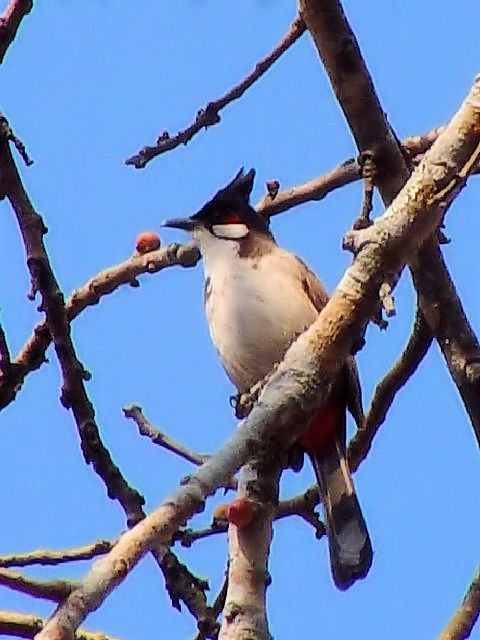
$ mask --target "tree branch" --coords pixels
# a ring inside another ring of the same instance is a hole
[[[466,593],[462,603],[437,640],[463,640],[469,637],[480,613],[480,567],[476,573]]]
[[[419,252],[419,265],[428,265],[428,269],[415,266],[412,270],[414,283],[419,295],[420,304],[430,330],[435,337],[441,350],[452,378],[457,387],[471,421],[478,444],[480,447],[480,344],[469,322],[444,262],[440,248],[436,242],[428,241]]]
[[[125,161],[125,165],[133,165],[136,169],[144,168],[151,159],[182,144],[186,145],[200,130],[214,125],[220,122],[219,112],[231,102],[241,97],[273,64],[305,31],[305,26],[301,18],[297,17],[293,22],[288,32],[277,46],[263,59],[258,62],[253,71],[249,74],[239,83],[218,99],[209,102],[204,108],[199,110],[193,123],[172,137],[165,130],[157,140],[155,146],[145,146],[136,154],[130,157]]]
[[[366,415],[363,428],[357,430],[348,447],[348,458],[350,469],[354,472],[366,457],[371,447],[372,442],[378,430],[385,420],[387,412],[393,402],[395,396],[413,374],[428,351],[433,338],[432,333],[419,307],[417,309],[414,324],[407,345],[397,361],[386,375],[376,387],[369,409]]]
[[[123,409],[125,417],[132,419],[137,425],[140,435],[148,437],[153,443],[166,449],[172,452],[195,465],[199,466],[208,459],[209,456],[205,454],[199,454],[187,448],[171,438],[166,434],[155,427],[152,424],[144,415],[142,409],[137,404]]]
[[[70,580],[57,579],[53,580],[41,580],[27,577],[16,571],[0,568],[0,585],[6,586],[12,589],[32,596],[36,598],[48,599],[58,603],[63,601],[75,588],[78,588],[78,582]]]
[[[63,384],[61,399],[65,407],[72,409],[80,437],[83,454],[87,463],[92,463],[96,473],[100,476],[107,488],[108,496],[112,499],[118,500],[127,517],[127,526],[132,526],[145,516],[142,507],[144,499],[138,491],[129,485],[118,468],[113,462],[109,452],[102,442],[95,420],[94,408],[90,402],[84,386],[85,372],[77,358],[70,334],[70,327],[61,292],[50,265],[42,237],[47,231],[42,219],[35,211],[22,184],[9,148],[8,143],[5,139],[0,141],[0,185],[15,210],[27,253],[27,264],[31,273],[32,285],[31,298],[35,297],[36,292],[40,292],[42,296],[41,310],[45,311],[48,330],[51,335],[62,372]],[[165,545],[154,546],[152,552],[165,577],[167,583],[173,581],[172,573],[174,569],[176,579],[185,569],[171,552],[167,552]],[[200,613],[197,609],[198,597],[191,603],[189,594],[185,594],[185,601],[190,610],[201,617],[205,617],[206,599],[202,591],[204,605]],[[189,572],[186,582],[198,584]],[[178,598],[178,593],[172,599]]]
[[[183,245],[172,244],[164,248],[141,255],[136,255],[95,275],[82,286],[72,292],[65,305],[68,320],[70,321],[77,317],[87,306],[96,305],[102,297],[115,291],[121,285],[137,283],[136,278],[140,275],[146,273],[152,274],[170,266],[179,265],[186,268],[194,266],[200,258],[198,248],[192,243]],[[6,379],[0,379],[0,410],[13,401],[25,378],[28,373],[39,368],[46,360],[45,356],[46,350],[51,342],[51,337],[46,321],[42,321],[35,326],[32,334],[13,361],[10,376]]]
[[[332,296],[314,323],[291,346],[249,415],[221,449],[190,476],[186,483],[172,494],[153,512],[132,529],[124,533],[110,553],[97,561],[76,590],[60,605],[38,638],[42,640],[65,640],[92,610],[96,609],[154,544],[167,544],[176,530],[196,512],[202,509],[205,497],[210,495],[230,477],[260,448],[271,440],[284,449],[300,437],[304,422],[325,400],[329,391],[329,382],[335,377],[363,326],[377,304],[377,292],[385,271],[399,271],[437,226],[449,205],[464,185],[471,162],[480,150],[480,79],[478,77],[466,99],[444,133],[431,148],[391,206],[370,228],[352,232],[351,243],[357,251],[355,261],[347,270]]]
[[[329,76],[334,91],[347,119],[360,152],[373,151],[377,168],[376,183],[385,205],[389,205],[408,177],[408,169],[397,139],[390,126],[376,95],[373,83],[362,57],[357,43],[338,0],[325,0],[321,3],[311,0],[299,0],[300,13],[305,21]],[[479,374],[472,360],[471,375],[473,380],[467,383],[465,372],[451,371],[474,427],[478,440],[480,419],[478,394]],[[419,252],[410,265],[414,282],[421,283],[427,278],[448,283],[454,293],[454,287],[445,264],[433,255],[429,256],[430,262],[424,259],[425,252]],[[469,335],[464,347],[474,350],[469,353],[462,353],[469,365],[471,352],[476,359],[478,351],[478,342],[468,324],[459,299],[455,294],[457,302],[454,308],[449,308],[450,328],[457,328],[458,334],[454,339],[458,346],[464,341],[460,334]],[[429,306],[447,312],[443,307],[439,287],[429,289]],[[473,155],[463,169],[469,174],[478,164],[478,157]],[[429,318],[429,308],[423,304],[424,297],[423,292],[418,290],[420,305],[425,318]],[[395,278],[396,274],[389,270],[390,276]],[[449,357],[445,349],[444,356],[448,361]],[[445,132],[436,140],[442,140]],[[446,190],[452,185],[445,184]],[[438,342],[442,349],[442,340]]]
[[[15,37],[20,24],[24,16],[30,12],[33,6],[33,0],[10,0],[9,4],[0,18],[0,64],[3,62],[7,49]]]
[[[111,550],[116,542],[108,540],[99,540],[95,542],[81,547],[64,550],[51,550],[43,549],[21,554],[15,554],[0,556],[0,566],[5,568],[13,566],[27,566],[35,564],[48,565],[55,565],[72,561],[85,560],[104,554]]]
[[[47,620],[37,616],[2,610],[0,613],[0,635],[28,638],[33,638],[46,625]],[[74,636],[75,640],[116,640],[116,639],[103,633],[93,632],[87,631],[83,629],[77,629]]]

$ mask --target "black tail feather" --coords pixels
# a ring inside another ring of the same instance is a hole
[[[366,524],[357,498],[343,450],[338,441],[334,441],[320,456],[311,456],[312,463],[315,471],[324,508],[325,522],[328,538],[332,574],[336,585],[339,589],[344,590],[351,586],[355,581],[366,576],[372,563],[372,548]]]

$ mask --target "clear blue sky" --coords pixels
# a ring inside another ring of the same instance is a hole
[[[265,180],[277,177],[284,187],[308,180],[356,153],[352,139],[307,34],[240,100],[224,110],[221,123],[139,171],[123,165],[124,159],[167,128],[172,133],[190,123],[197,109],[241,79],[281,38],[296,13],[293,0],[134,2],[130,1],[36,2],[1,67],[2,109],[36,161],[32,168],[21,170],[30,194],[50,229],[46,241],[55,271],[66,294],[102,269],[131,255],[138,231],[159,228],[162,218],[191,214],[243,165],[258,169],[253,201],[261,197]],[[268,592],[270,628],[276,640],[299,638],[419,640],[435,637],[458,604],[478,562],[480,532],[478,448],[456,390],[434,345],[414,378],[400,394],[355,481],[374,543],[374,563],[368,578],[344,594],[336,591],[330,578],[325,540],[317,541],[305,523],[292,519],[276,525],[271,560],[273,583]],[[104,441],[130,482],[146,495],[148,510],[155,507],[190,467],[140,438],[122,415],[121,407],[137,401],[152,420],[181,441],[200,451],[214,451],[236,425],[227,400],[232,391],[209,341],[202,305],[202,266],[192,270],[171,269],[154,276],[142,276],[140,289],[125,287],[78,317],[72,330],[79,356],[93,376],[88,386]],[[58,402],[60,379],[54,352],[49,353],[50,363],[29,376],[16,401],[0,414],[2,526],[0,530],[0,554],[42,547],[63,548],[117,535],[125,526],[122,510],[107,498],[102,482],[83,462],[72,417]],[[348,2],[344,2],[389,120],[400,137],[422,132],[448,120],[464,97],[478,68],[477,2],[450,3]],[[302,256],[332,290],[351,258],[341,250],[341,239],[360,207],[361,187],[357,184],[274,219],[273,228],[279,242]],[[189,638],[195,629],[190,615],[171,609],[160,573],[148,557],[85,625],[124,638]],[[477,284],[480,178],[474,178],[448,214],[447,231],[453,242],[443,249],[473,327],[480,331],[480,292]],[[0,228],[2,239],[0,293],[2,319],[13,354],[21,347],[40,315],[26,297],[29,285],[21,241],[9,205],[3,202]],[[396,359],[409,333],[415,300],[407,273],[396,291],[397,314],[386,333],[369,328],[368,343],[358,359],[367,404],[376,383]],[[226,555],[226,538],[217,536],[178,553],[194,572],[209,579],[214,594],[222,579]],[[0,608],[49,615],[54,606],[0,589]],[[310,468],[297,475],[288,472],[282,480],[282,495],[292,495],[312,482]],[[33,576],[84,575],[87,563],[55,569],[31,570]],[[163,242],[184,239],[180,232],[161,230]],[[208,524],[215,499],[194,524]]]

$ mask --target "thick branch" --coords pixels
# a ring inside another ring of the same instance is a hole
[[[30,12],[33,6],[33,0],[10,0],[10,2],[6,9],[0,18],[0,64],[3,62],[7,49],[15,37],[20,24],[24,16]]]
[[[357,249],[356,260],[347,270],[331,298],[311,327],[292,344],[246,420],[221,449],[190,476],[186,483],[169,496],[154,512],[122,536],[110,553],[96,562],[81,584],[57,610],[38,638],[52,640],[66,639],[92,610],[96,609],[154,544],[166,544],[177,529],[197,511],[203,508],[203,501],[237,471],[255,451],[271,440],[285,448],[300,437],[304,422],[326,399],[330,380],[334,379],[377,302],[377,293],[385,271],[399,271],[437,226],[446,209],[464,185],[468,171],[480,148],[480,77],[445,132],[432,147],[389,209],[370,228],[355,232],[352,243]]]
[[[463,640],[469,637],[480,613],[480,567],[476,573],[468,589],[460,606],[437,640]]]
[[[387,120],[375,91],[374,85],[361,54],[358,43],[352,31],[338,0],[324,0],[320,3],[315,0],[299,0],[299,12],[305,21],[330,80],[333,89],[350,127],[360,153],[370,150],[374,155],[375,163],[379,171],[377,182],[386,206],[390,203],[408,178],[408,171],[397,139]]]
[[[76,548],[65,550],[36,550],[28,553],[20,554],[15,554],[0,556],[0,566],[5,568],[13,566],[27,566],[35,564],[48,565],[56,565],[71,561],[86,560],[106,553],[112,549],[115,543],[114,541],[104,540],[99,540],[91,544]]]
[[[253,459],[241,469],[236,503],[243,504],[243,511],[247,509],[253,511],[251,521],[247,523],[230,523],[228,531],[229,543],[228,585],[221,629],[219,636],[219,640],[241,640],[247,637],[253,640],[271,640],[268,628],[266,605],[266,589],[270,581],[268,570],[268,561],[272,532],[272,524],[278,501],[279,479],[283,467],[281,454],[275,447],[265,443],[262,448],[257,448]]]
[[[362,57],[357,43],[338,0],[325,0],[321,3],[311,0],[299,0],[300,12],[311,34],[328,74],[338,100],[344,112],[360,151],[372,150],[378,171],[376,183],[385,205],[389,205],[408,177],[408,170],[397,139],[390,126],[377,97],[372,81]],[[429,308],[423,301],[428,297],[431,309],[441,310],[441,314],[448,312],[450,319],[450,330],[454,329],[457,334],[448,336],[455,342],[463,360],[460,366],[470,365],[470,357],[478,358],[478,343],[469,325],[445,264],[434,255],[430,255],[430,261],[425,259],[426,253],[421,251],[410,265],[414,280],[417,284],[421,309],[428,322]],[[468,372],[450,368],[451,374],[458,387],[478,439],[480,421],[477,366],[472,362]],[[421,283],[426,279],[448,283],[457,302],[454,306],[443,308],[440,286],[430,288],[429,294],[423,295]],[[448,352],[446,342],[438,341],[448,363],[454,354]],[[474,166],[478,166],[478,157],[472,157],[471,161]],[[475,167],[469,165],[468,173]],[[469,375],[473,379],[467,382]]]
[[[128,158],[124,164],[132,165],[136,168],[144,168],[149,161],[160,154],[173,149],[182,144],[186,144],[202,129],[217,124],[220,120],[219,112],[231,102],[241,97],[272,65],[305,31],[305,26],[302,19],[297,17],[291,25],[289,30],[280,43],[262,60],[257,63],[253,71],[249,74],[238,84],[221,97],[208,103],[205,108],[198,111],[194,122],[189,126],[172,137],[166,131],[158,138],[155,146],[145,146],[139,153]]]
[[[423,265],[428,264],[428,269],[416,267],[412,268],[415,287],[419,293],[420,304],[427,322],[439,345],[453,380],[455,382],[471,421],[477,441],[480,447],[480,344],[467,318],[456,290],[447,270],[439,247],[436,242],[431,241],[426,243],[419,253],[419,262]]]

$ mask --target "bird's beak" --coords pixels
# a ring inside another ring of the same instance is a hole
[[[174,219],[166,220],[161,223],[161,227],[167,227],[180,229],[191,232],[195,226],[195,222],[190,218],[176,218]]]

